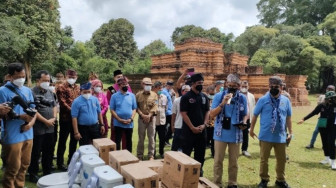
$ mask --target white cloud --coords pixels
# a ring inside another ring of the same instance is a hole
[[[191,24],[208,29],[215,27],[219,28],[224,33],[234,33],[236,37],[243,32],[247,26],[258,24],[256,4],[258,0],[230,0],[226,1],[220,0],[209,0],[207,1],[201,0],[113,0],[59,0],[60,4],[61,22],[63,27],[67,25],[72,26],[74,33],[74,39],[82,41],[90,40],[92,33],[104,23],[108,22],[110,19],[125,18],[131,22],[135,27],[135,32],[134,37],[137,44],[140,49],[147,45],[153,40],[160,39],[166,43],[170,48],[170,38],[175,28]]]

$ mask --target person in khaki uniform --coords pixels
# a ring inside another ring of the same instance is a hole
[[[155,124],[156,120],[155,116],[157,111],[157,106],[156,101],[157,103],[158,98],[157,94],[155,92],[151,91],[152,86],[152,82],[151,79],[146,77],[142,81],[141,85],[142,83],[143,90],[138,92],[136,95],[137,107],[137,111],[139,115],[138,124],[138,137],[139,135],[137,150],[137,157],[141,160],[143,159],[144,147],[144,141],[147,130],[148,142],[148,158],[153,161],[154,157],[155,143],[154,139],[155,133]]]
[[[159,153],[161,158],[163,158],[165,144],[166,126],[166,112],[168,108],[168,100],[166,96],[162,93],[162,84],[160,81],[156,81],[153,86],[154,86],[152,91],[156,93],[157,93],[158,97],[157,105],[158,105],[156,116],[156,132],[158,134],[159,140]],[[156,134],[155,135],[155,142],[156,140]]]

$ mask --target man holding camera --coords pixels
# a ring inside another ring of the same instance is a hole
[[[283,188],[289,188],[290,186],[286,183],[285,178],[286,150],[286,142],[290,141],[292,137],[292,127],[291,118],[292,112],[290,100],[286,96],[281,95],[282,87],[282,81],[280,77],[276,76],[272,76],[269,80],[269,92],[259,99],[254,110],[250,131],[250,135],[253,139],[256,136],[254,132],[254,128],[259,114],[261,116],[260,123],[260,130],[258,139],[260,140],[260,170],[259,174],[261,179],[261,181],[258,186],[260,188],[266,188],[270,177],[268,173],[268,160],[270,156],[271,149],[274,148],[274,150],[276,161],[276,172],[277,176],[275,182],[276,186]],[[288,129],[288,136],[286,133],[286,129]]]
[[[33,140],[33,131],[32,126],[34,125],[36,117],[35,110],[25,108],[28,107],[28,102],[33,102],[34,100],[32,92],[28,87],[23,86],[26,76],[24,66],[20,63],[12,63],[8,65],[8,73],[10,76],[10,81],[0,88],[0,103],[7,103],[13,106],[13,111],[9,112],[2,125],[2,141],[5,153],[6,168],[4,174],[2,183],[4,188],[13,188],[11,187],[23,188],[25,183],[25,174],[30,162]],[[11,104],[14,97],[19,98],[19,104]]]
[[[41,152],[42,154],[42,163],[43,175],[47,175],[51,173],[51,169],[53,157],[53,147],[51,147],[54,142],[54,126],[57,114],[56,103],[53,93],[49,90],[50,80],[50,76],[48,72],[44,70],[42,70],[37,73],[37,85],[32,89],[34,96],[36,108],[38,112],[37,115],[37,119],[34,125],[34,135],[32,153],[31,159],[31,163],[28,170],[29,174],[29,181],[36,183],[38,180],[39,160]]]
[[[215,143],[214,144],[215,149],[214,164],[214,182],[220,187],[222,187],[223,162],[225,155],[226,148],[228,147],[228,158],[229,162],[228,171],[228,188],[233,188],[237,187],[238,160],[239,154],[239,148],[240,144],[243,140],[243,135],[242,130],[247,128],[246,122],[248,117],[247,114],[248,109],[246,96],[239,92],[241,82],[238,76],[230,73],[227,77],[227,81],[228,89],[220,92],[215,95],[212,104],[210,115],[210,117],[216,117],[215,121],[214,136]]]

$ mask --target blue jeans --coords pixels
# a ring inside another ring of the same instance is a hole
[[[313,133],[312,136],[310,143],[311,146],[314,146],[314,144],[318,135],[319,131],[317,124]]]

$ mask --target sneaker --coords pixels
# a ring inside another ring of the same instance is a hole
[[[320,162],[320,163],[325,165],[326,164],[330,164],[330,159],[325,159],[321,161]]]
[[[305,147],[307,149],[313,149],[314,147],[314,146],[310,144]]]
[[[242,151],[242,155],[246,156],[247,157],[251,157],[251,154],[247,151]]]
[[[331,165],[331,169],[334,170],[336,170],[336,163],[335,163]]]
[[[258,186],[258,188],[267,188],[268,181],[266,180],[261,180],[261,181]]]
[[[286,181],[281,182],[277,181],[275,181],[275,185],[278,187],[283,188],[290,188],[290,187],[286,182]]]

